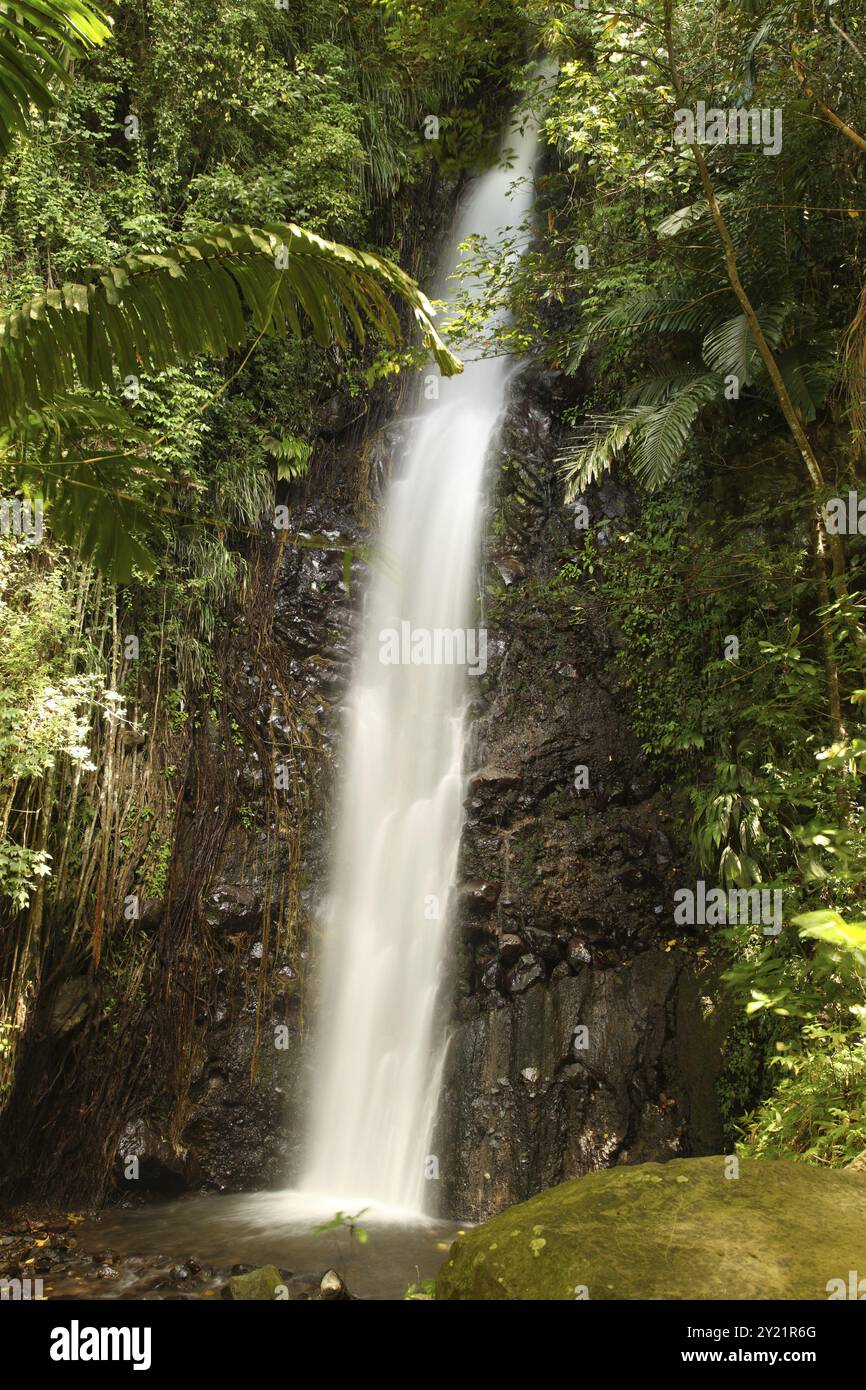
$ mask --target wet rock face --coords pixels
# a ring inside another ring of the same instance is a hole
[[[302,829],[296,860],[285,832],[274,824],[261,769],[253,758],[242,774],[247,823],[236,824],[213,868],[202,902],[203,917],[221,951],[216,1008],[205,1024],[206,1059],[191,1089],[189,1114],[180,1141],[187,1186],[239,1192],[286,1184],[298,1168],[306,1077],[304,1049],[313,1002],[307,971],[315,913],[326,884],[334,807],[333,781],[339,760],[340,711],[349,680],[362,566],[355,561],[347,591],[341,545],[357,540],[358,531],[346,513],[321,501],[308,508],[303,517],[303,533],[317,538],[317,544],[284,547],[275,591],[271,638],[281,689],[244,651],[240,633],[238,658],[249,693],[250,712],[265,743],[271,743],[275,763],[287,769],[279,792],[290,825],[296,818]],[[290,932],[274,928],[292,892],[300,905]],[[291,727],[281,712],[288,691],[294,723]]]
[[[119,1188],[128,1186],[130,1191],[142,1191],[162,1197],[174,1196],[187,1189],[197,1176],[194,1167],[183,1153],[178,1153],[154,1124],[140,1121],[127,1126],[120,1138],[117,1155],[115,1179]]]
[[[714,1151],[720,1144],[714,1093],[719,1025],[703,1019],[697,983],[688,968],[672,954],[654,947],[624,965],[557,974],[545,980],[543,963],[527,955],[517,963],[526,987],[500,995],[491,1008],[490,995],[464,1005],[452,1039],[437,1143],[445,1159],[440,1197],[446,1209],[466,1219],[480,1219],[563,1180],[618,1163],[661,1160],[685,1153]],[[696,1048],[683,1066],[679,1048]]]
[[[353,641],[364,568],[356,559],[346,588],[342,545],[357,542],[360,531],[339,501],[317,500],[296,517],[296,524],[316,543],[281,546],[269,628],[269,663],[256,654],[245,621],[238,622],[231,661],[246,722],[286,774],[277,791],[284,818],[277,824],[264,760],[246,740],[238,778],[242,814],[234,817],[227,837],[208,864],[197,902],[199,930],[213,940],[214,1004],[196,1020],[202,1060],[193,1078],[182,1131],[173,1145],[165,1136],[169,1127],[161,1112],[127,1127],[115,1165],[115,1188],[125,1200],[195,1189],[245,1191],[285,1185],[298,1168],[306,1073],[304,1048],[313,1006],[307,973],[316,909],[325,890],[335,802],[333,787],[340,754],[341,710],[351,671]],[[205,829],[190,815],[182,828],[188,859]],[[137,1177],[126,1177],[130,1158],[138,1158]],[[296,854],[291,829],[302,827]],[[158,923],[163,905],[148,904]],[[286,905],[294,895],[298,909],[291,915]]]
[[[494,510],[485,559],[489,669],[478,685],[456,911],[455,1019],[436,1145],[442,1155],[442,1209],[475,1220],[562,1180],[609,1164],[709,1151],[721,1142],[712,1095],[718,1052],[718,1022],[703,1020],[697,975],[685,950],[664,950],[671,931],[671,886],[675,857],[669,833],[670,810],[643,764],[630,730],[614,662],[620,641],[592,584],[581,580],[581,510],[564,507],[554,461],[558,378],[549,372],[519,381],[502,434]],[[610,481],[584,501],[597,546],[634,504]],[[685,999],[690,1001],[688,1040],[694,1056],[683,1067],[677,1042]]]

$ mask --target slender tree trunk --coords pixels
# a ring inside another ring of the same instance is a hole
[[[834,738],[841,741],[846,735],[843,721],[838,668],[835,656],[832,629],[828,618],[822,625],[822,639],[830,712],[830,721]],[[831,601],[827,572],[825,534],[820,519],[815,519],[815,556],[819,601],[822,609],[827,609]]]
[[[831,124],[842,133],[860,149],[866,152],[866,139],[848,124],[831,108],[816,95],[813,89],[808,83],[804,69],[795,59],[791,65],[794,73],[806,94]]]
[[[100,809],[101,827],[99,859],[94,909],[92,937],[92,961],[94,972],[99,966],[104,930],[105,902],[115,805],[115,760],[118,738],[118,723],[116,709],[113,705],[107,720],[105,766]],[[112,590],[110,604],[112,628],[111,690],[116,692],[118,681],[118,638],[116,592]]]

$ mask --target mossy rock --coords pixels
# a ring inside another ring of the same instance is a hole
[[[618,1167],[564,1183],[504,1212],[456,1240],[436,1280],[436,1299],[529,1300],[827,1299],[829,1280],[848,1280],[853,1269],[866,1279],[866,1176],[850,1171],[821,1169],[801,1163],[739,1160],[739,1177],[728,1177],[732,1160],[722,1156]]]
[[[237,1276],[233,1276],[230,1281],[232,1300],[275,1300],[277,1288],[284,1289],[285,1285],[282,1275],[276,1267],[271,1265],[258,1268]]]

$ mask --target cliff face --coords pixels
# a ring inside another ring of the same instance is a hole
[[[454,933],[452,1035],[437,1137],[440,1209],[468,1218],[484,1216],[567,1177],[612,1164],[718,1150],[721,1139],[713,1098],[720,1025],[703,1014],[701,977],[694,956],[670,942],[669,878],[674,864],[667,805],[645,770],[628,726],[614,664],[620,638],[581,567],[585,514],[563,505],[554,461],[560,382],[556,375],[525,372],[516,379],[491,476],[491,498],[484,542],[482,624],[488,632],[488,671],[474,680],[472,749]],[[340,760],[340,706],[347,687],[365,568],[355,559],[347,590],[341,545],[361,546],[363,533],[354,514],[360,487],[376,501],[402,443],[403,429],[394,421],[363,440],[334,448],[331,477],[350,479],[307,508],[302,529],[334,544],[334,551],[285,544],[280,550],[270,646],[294,714],[290,729],[274,715],[274,692],[250,655],[244,625],[239,625],[238,661],[259,726],[291,768],[286,810],[303,821],[296,855],[272,823],[256,837],[235,824],[203,895],[208,923],[231,949],[234,967],[223,971],[216,1008],[203,1028],[201,1061],[181,1142],[184,1180],[229,1189],[282,1184],[296,1161],[302,1096],[316,1080],[305,1055],[311,1012],[315,909],[324,892]],[[617,518],[633,503],[610,482],[586,502],[590,528],[601,554]],[[298,892],[293,931],[280,940],[262,930],[269,903],[284,900]],[[264,959],[269,977],[255,1080],[250,1077]],[[264,773],[253,764],[245,770],[247,804],[253,804]]]

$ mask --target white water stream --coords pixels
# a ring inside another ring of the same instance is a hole
[[[439,400],[427,403],[415,423],[410,448],[387,493],[379,551],[366,597],[360,648],[348,701],[345,764],[325,935],[313,1089],[301,1192],[331,1211],[372,1203],[422,1215],[433,1206],[435,1162],[430,1154],[446,1041],[440,1005],[449,949],[449,908],[463,820],[465,715],[472,666],[483,666],[484,638],[472,628],[485,463],[503,408],[510,362],[495,358],[467,363],[463,376],[439,382]],[[476,180],[463,202],[443,266],[446,275],[463,259],[457,246],[474,232],[503,249],[531,208],[535,132],[511,130],[505,143],[515,155],[511,169],[495,168]]]

